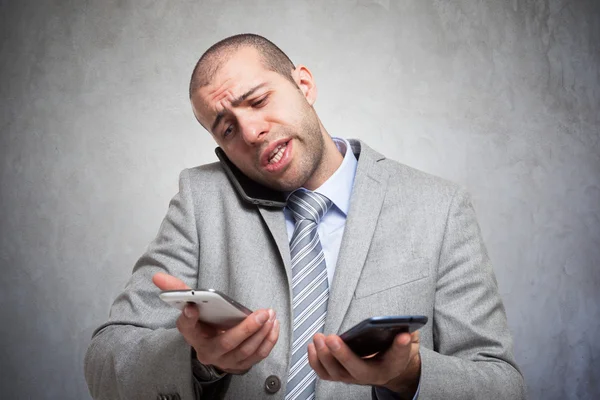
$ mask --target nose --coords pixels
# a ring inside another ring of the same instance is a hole
[[[261,143],[268,132],[268,123],[262,118],[258,115],[250,113],[248,113],[242,116],[238,116],[238,122],[241,133],[244,140],[248,145],[255,145]]]

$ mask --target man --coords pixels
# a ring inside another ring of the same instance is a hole
[[[255,35],[237,35],[215,44],[200,59],[191,77],[190,98],[195,116],[232,162],[252,182],[243,194],[217,162],[181,172],[179,192],[172,201],[157,237],[135,266],[130,282],[112,306],[110,320],[96,331],[86,357],[86,379],[94,398],[171,398],[292,399],[417,398],[476,398],[515,399],[524,397],[523,379],[512,357],[512,342],[494,277],[468,196],[459,187],[387,159],[361,142],[330,138],[313,108],[318,91],[308,67],[294,64],[270,41]],[[236,327],[223,331],[197,321],[198,310],[188,305],[181,314],[160,301],[158,291],[191,287],[217,288],[255,311]],[[430,321],[418,333],[398,335],[389,349],[373,358],[360,359],[337,335],[372,315],[427,315]],[[288,203],[284,208],[265,205],[277,193]],[[249,202],[243,198],[247,191],[258,194]]]

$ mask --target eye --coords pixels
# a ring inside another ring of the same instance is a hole
[[[260,107],[265,105],[267,100],[268,96],[265,96],[252,103],[251,104],[252,107]]]
[[[223,137],[227,138],[231,134],[232,134],[234,129],[234,125],[232,124],[227,127],[227,128],[223,133]]]

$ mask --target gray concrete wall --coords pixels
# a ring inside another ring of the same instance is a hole
[[[592,0],[445,1],[441,0],[279,1],[0,1],[0,143],[1,181],[0,294],[1,312],[0,397],[14,399],[88,399],[81,363],[93,329],[107,317],[108,307],[129,276],[133,264],[155,234],[171,196],[176,192],[178,172],[183,168],[215,160],[211,138],[193,119],[186,96],[189,75],[197,57],[212,43],[231,34],[248,31],[266,35],[282,47],[296,61],[313,69],[321,93],[316,107],[330,134],[361,138],[390,157],[465,185],[474,197],[480,221],[495,268],[516,343],[516,353],[533,399],[600,398],[600,310],[600,2]]]

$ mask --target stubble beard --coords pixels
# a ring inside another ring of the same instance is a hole
[[[290,137],[294,141],[293,150],[295,153],[303,146],[303,155],[295,154],[295,158],[290,166],[296,171],[290,171],[294,174],[288,177],[284,176],[290,173],[289,169],[280,179],[269,179],[262,175],[251,178],[265,186],[279,191],[290,192],[303,186],[316,173],[323,162],[323,157],[325,149],[325,144],[322,132],[318,120],[314,114],[309,114],[304,117],[300,128],[301,132],[297,132],[287,129],[283,130],[282,137]]]

